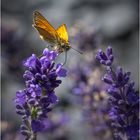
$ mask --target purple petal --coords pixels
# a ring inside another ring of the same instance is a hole
[[[45,127],[45,126],[43,122],[44,121],[36,120],[32,120],[31,125],[32,129],[34,133],[39,132],[40,132],[44,131]]]
[[[57,58],[57,53],[55,51],[51,51],[50,54],[49,59],[51,60],[55,60],[56,56]]]
[[[57,96],[53,93],[51,93],[48,95],[50,99],[51,104],[52,103],[56,103],[58,101]]]
[[[112,49],[113,48],[109,47],[106,49],[106,53],[108,57],[111,55],[112,55]]]
[[[23,65],[27,67],[35,67],[36,63],[36,60],[37,58],[35,54],[31,54],[33,55],[27,59],[27,60],[23,62]]]
[[[62,64],[61,66],[60,64],[56,70],[57,75],[60,77],[66,77],[67,73],[66,69],[62,68]]]
[[[26,101],[26,95],[24,91],[17,91],[16,94],[15,103],[18,104],[23,105]]]
[[[49,56],[49,49],[47,48],[46,47],[43,51],[43,55],[48,56]]]

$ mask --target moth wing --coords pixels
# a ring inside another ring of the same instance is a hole
[[[50,43],[56,43],[54,42],[58,40],[58,35],[56,31],[52,25],[42,16],[42,14],[37,11],[35,11],[34,14],[34,19],[33,23],[34,22],[33,26],[36,28],[39,33],[41,38],[48,41]]]
[[[66,42],[68,42],[68,36],[67,29],[65,24],[63,24],[59,27],[58,28],[56,31],[58,35],[60,38],[61,39]]]
[[[42,28],[39,27],[35,25],[34,26],[37,30],[39,32],[40,36],[41,39],[46,40],[50,43],[55,44],[57,40],[55,36],[49,32],[48,32]]]

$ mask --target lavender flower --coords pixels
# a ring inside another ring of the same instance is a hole
[[[57,87],[61,84],[61,80],[57,78],[60,77],[65,77],[66,75],[66,71],[63,67],[62,69],[62,64],[57,64],[56,67],[54,61],[58,54],[56,52],[45,49],[43,52],[42,56],[39,58],[34,54],[25,61],[24,62],[24,66],[28,68],[25,72],[23,76],[26,82],[26,89],[18,91],[17,90],[15,101],[17,114],[21,115],[22,118],[21,133],[26,136],[26,139],[36,140],[37,133],[45,131],[48,127],[47,126],[47,113],[51,111],[51,106],[57,103],[58,100],[54,90]]]
[[[86,128],[86,129],[92,139],[99,139],[106,140],[111,139],[112,136],[111,131],[109,126],[110,122],[108,115],[108,103],[106,99],[107,96],[105,92],[104,93],[104,88],[99,79],[100,75],[100,71],[96,64],[95,64],[93,60],[89,63],[84,63],[82,64],[80,63],[76,65],[75,69],[72,69],[71,74],[71,75],[73,82],[72,92],[76,97],[76,103],[80,104],[82,107],[81,113],[82,117],[82,124],[84,124],[84,126],[90,126]],[[84,68],[83,66],[84,64]]]
[[[106,140],[111,139],[112,135],[111,133],[110,125],[108,125],[110,122],[108,115],[108,103],[106,99],[107,94],[104,92],[104,88],[103,85],[99,79],[101,72],[99,68],[95,59],[94,51],[100,43],[100,38],[97,31],[93,31],[91,28],[88,32],[83,30],[83,28],[78,31],[76,28],[77,32],[77,33],[74,37],[78,49],[79,48],[84,52],[77,63],[76,62],[72,60],[72,64],[73,64],[70,74],[72,80],[73,80],[72,84],[73,84],[72,88],[72,92],[76,97],[75,99],[75,96],[73,101],[77,100],[76,101],[76,105],[80,105],[82,107],[81,114],[83,128],[85,128],[85,126],[89,126],[90,127],[86,127],[86,129],[91,139],[104,140]]]
[[[107,90],[108,94],[110,95],[109,100],[111,107],[110,112],[109,110],[109,115],[112,120],[112,125],[114,129],[114,135],[117,140],[122,140],[125,138],[129,139],[130,140],[137,140],[139,135],[139,120],[138,116],[139,112],[139,92],[135,90],[133,81],[130,81],[130,72],[125,72],[121,67],[117,67],[115,71],[112,66],[113,62],[113,55],[112,48],[110,47],[108,47],[105,54],[105,52],[104,52],[100,49],[97,54],[96,57],[97,60],[102,64],[106,66],[106,72],[102,79],[103,81],[109,85],[108,89]]]
[[[96,59],[98,59],[98,61],[102,64],[107,65],[105,66],[110,66],[112,64],[114,57],[112,53],[112,48],[110,47],[108,47],[106,51],[106,53],[104,53],[100,48],[98,51],[98,55],[96,55]]]
[[[108,124],[110,123],[109,121],[107,112],[108,108],[108,104],[106,99],[106,95],[104,91],[102,90],[104,89],[100,81],[98,83],[98,79],[96,79],[95,75],[99,77],[99,69],[97,70],[96,68],[95,70],[89,66],[86,65],[86,67],[80,66],[76,67],[77,74],[76,72],[72,74],[73,76],[74,84],[72,92],[77,98],[78,102],[82,107],[82,119],[84,124],[89,125],[89,127],[87,128],[91,135],[94,139],[101,139],[106,140],[111,138],[111,132]],[[106,138],[104,137],[107,133],[108,135]],[[95,64],[94,67],[95,69]]]
[[[47,124],[47,135],[46,135],[48,139],[57,140],[59,140],[68,139],[68,135],[69,131],[67,130],[67,126],[70,122],[70,120],[69,116],[67,112],[61,112],[63,111],[58,112],[52,111],[54,112],[50,112],[49,117]],[[61,130],[61,134],[60,132]]]

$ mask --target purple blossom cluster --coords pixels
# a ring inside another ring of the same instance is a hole
[[[56,104],[58,102],[58,98],[55,94],[55,88],[56,88],[61,84],[61,80],[57,78],[61,77],[65,77],[67,72],[62,66],[62,64],[58,64],[56,66],[54,60],[55,60],[58,54],[57,53],[53,51],[49,51],[48,49],[44,49],[43,53],[42,53],[41,57],[37,57],[34,53],[25,62],[24,60],[24,65],[27,69],[24,74],[23,76],[26,82],[26,89],[18,91],[17,90],[15,101],[16,107],[16,111],[22,118],[22,123],[20,131],[23,135],[25,135],[27,140],[36,140],[37,134],[38,132],[42,132],[48,129],[48,121],[47,116],[48,118],[48,112],[52,111],[52,106]]]
[[[97,53],[96,58],[100,63],[106,66],[106,72],[103,77],[102,80],[109,86],[107,90],[107,91],[110,96],[109,95],[110,108],[109,115],[112,121],[112,126],[114,129],[114,135],[116,139],[117,140],[122,140],[126,139],[131,140],[138,140],[139,134],[139,92],[135,90],[135,86],[134,88],[135,83],[134,82],[130,80],[130,72],[125,72],[120,66],[114,69],[113,66],[113,58],[114,58],[111,46],[106,49],[106,52],[103,52],[100,48]]]
[[[73,81],[72,94],[73,94],[77,97],[75,98],[76,102],[76,106],[78,102],[78,107],[79,105],[81,106],[81,110],[82,124],[84,124],[84,126],[89,126],[85,128],[89,134],[91,138],[96,139],[108,140],[109,139],[112,137],[112,133],[110,127],[110,121],[108,115],[108,103],[106,99],[107,96],[104,90],[104,88],[99,79],[100,77],[100,70],[94,62],[93,60],[92,62],[84,64],[80,65],[82,64],[77,65],[71,72],[71,77]]]
[[[98,37],[98,33],[94,31],[91,28],[91,32],[87,32],[83,31],[78,33],[76,37],[77,47],[78,48],[84,52],[81,59],[73,66],[70,72],[70,76],[73,82],[73,85],[71,89],[72,94],[76,96],[75,101],[76,99],[76,105],[81,106],[81,117],[83,126],[87,131],[87,132],[91,139],[101,140],[107,140],[112,138],[112,133],[110,125],[110,120],[108,116],[108,108],[107,95],[104,90],[104,86],[100,80],[101,72],[99,66],[95,60],[94,50],[96,49],[100,42],[100,38]],[[85,128],[85,126],[89,126],[87,127]]]
[[[107,95],[105,94],[103,86],[99,83],[98,84],[98,79],[95,78],[94,75],[98,75],[99,70],[93,70],[88,67],[90,69],[79,67],[77,76],[75,76],[74,81],[74,86],[72,92],[76,97],[77,95],[78,105],[79,103],[82,107],[82,117],[83,123],[90,126],[87,129],[90,133],[93,138],[105,140],[110,139],[111,135],[112,135],[110,129],[110,121],[108,115],[108,103],[106,99]],[[107,134],[108,134],[107,137],[103,137]],[[91,79],[94,79],[92,82]]]
[[[57,112],[54,111],[50,112],[48,118],[49,118],[48,121],[47,127],[48,126],[46,131],[47,131],[46,137],[48,138],[46,139],[59,140],[63,140],[64,138],[64,140],[68,139],[68,133],[69,133],[67,129],[67,125],[70,121],[69,115],[65,112],[59,111],[61,112]],[[58,106],[57,107],[58,109]]]

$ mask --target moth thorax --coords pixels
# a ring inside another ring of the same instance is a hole
[[[66,51],[70,49],[70,47],[69,43],[62,43],[61,46],[62,49]]]

